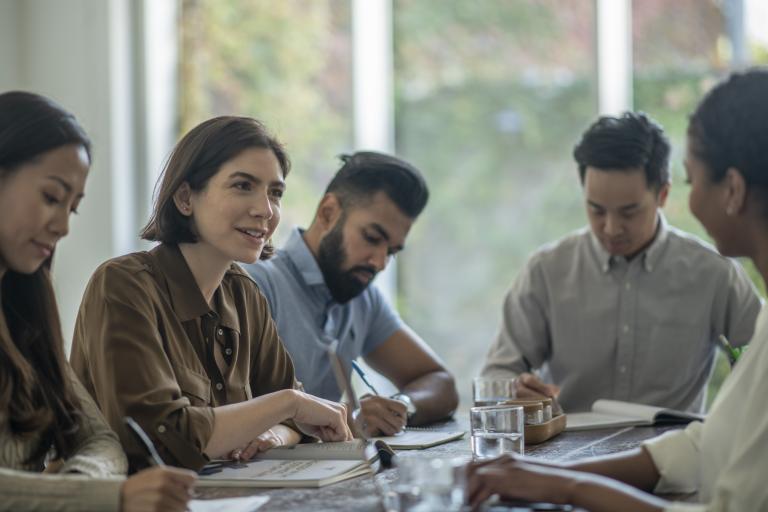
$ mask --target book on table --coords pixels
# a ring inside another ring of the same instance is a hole
[[[594,402],[590,412],[568,413],[566,431],[574,431],[613,427],[636,426],[647,426],[661,424],[682,424],[704,419],[703,415],[689,412],[622,401],[604,399],[600,399]]]
[[[228,461],[216,461],[202,470],[198,480],[198,485],[209,487],[264,487],[271,488],[294,487],[306,487],[317,488],[373,472],[371,465],[379,458],[373,445],[357,441],[301,444],[295,446],[274,448],[257,456],[250,461],[235,463]],[[215,472],[207,472],[212,467],[216,467]]]
[[[445,431],[414,429],[408,429],[397,436],[371,438],[368,444],[359,440],[340,442],[316,443],[301,444],[290,447],[275,448],[257,456],[253,460],[241,463],[235,463],[228,461],[215,461],[201,471],[198,485],[220,487],[321,487],[344,480],[372,473],[372,466],[378,459],[378,453],[373,445],[373,441],[382,440],[395,450],[424,449],[461,438],[465,431]]]

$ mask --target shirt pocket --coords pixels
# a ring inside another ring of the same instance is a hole
[[[179,367],[176,372],[178,384],[184,396],[188,398],[192,406],[206,406],[211,404],[211,381],[207,376],[196,371],[185,367]]]

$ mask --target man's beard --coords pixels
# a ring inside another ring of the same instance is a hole
[[[369,272],[372,280],[377,271],[369,266],[356,266],[346,270],[341,270],[347,258],[343,243],[343,228],[346,219],[340,218],[334,227],[321,241],[318,248],[317,261],[331,295],[336,302],[344,304],[364,291],[370,282],[365,283],[360,280],[352,273],[358,271]]]

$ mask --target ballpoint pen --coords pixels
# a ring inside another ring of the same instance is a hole
[[[123,420],[129,431],[133,434],[135,439],[143,446],[147,453],[150,464],[163,467],[165,464],[156,449],[152,441],[138,423],[134,419],[127,415]]]
[[[731,365],[735,364],[741,355],[743,349],[742,347],[734,348],[722,333],[718,338],[722,349],[723,349],[727,356]]]
[[[355,372],[359,375],[362,380],[373,393],[373,394],[378,396],[379,394],[375,388],[370,382],[360,366],[354,361],[351,361],[351,365]]]

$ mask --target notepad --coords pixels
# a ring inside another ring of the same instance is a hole
[[[220,472],[199,476],[198,485],[209,487],[269,487],[273,488],[294,487],[318,488],[337,482],[371,473],[371,465],[378,457],[375,448],[359,441],[302,444],[290,447],[275,448],[257,456],[254,460],[235,466],[224,466]]]
[[[395,436],[381,437],[374,438],[373,440],[383,440],[392,448],[396,450],[416,450],[429,448],[455,440],[462,438],[466,432],[462,431],[443,431],[423,429],[417,429],[407,428],[405,431]]]
[[[692,421],[705,419],[703,415],[694,413],[622,401],[601,399],[594,402],[590,412],[574,413],[568,413],[566,431],[586,430],[610,427],[637,426],[663,424],[688,423]]]

